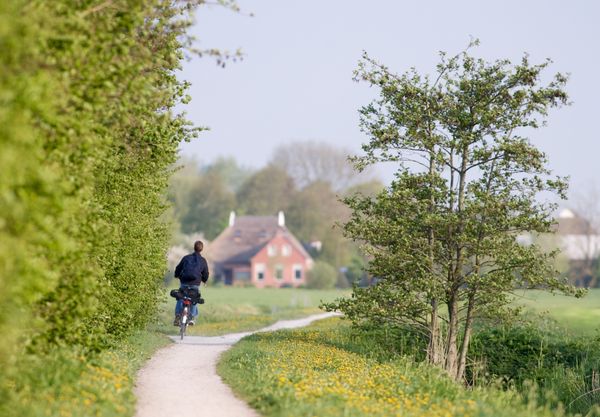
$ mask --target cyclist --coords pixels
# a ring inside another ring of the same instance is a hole
[[[209,272],[206,260],[201,254],[204,245],[202,241],[196,241],[194,244],[194,252],[183,257],[175,269],[174,276],[180,280],[180,289],[191,288],[199,292],[199,287],[202,282],[206,285],[209,276]],[[183,309],[183,303],[179,299],[176,304],[174,325],[179,326],[181,317],[181,313]],[[188,325],[194,325],[194,321],[198,314],[198,308],[196,304],[193,304],[192,311],[193,318]]]

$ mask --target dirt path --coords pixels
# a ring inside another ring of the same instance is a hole
[[[190,417],[258,417],[257,413],[241,400],[235,397],[229,387],[222,382],[216,371],[216,364],[221,353],[228,349],[239,340],[254,332],[246,332],[213,337],[187,336],[181,343],[177,337],[171,337],[176,343],[158,351],[138,374],[135,392],[137,399],[136,417],[167,417],[184,415]],[[259,331],[272,331],[282,329],[303,327],[316,320],[331,317],[335,313],[324,313],[297,320],[280,321]]]

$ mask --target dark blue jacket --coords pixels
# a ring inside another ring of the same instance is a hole
[[[195,252],[185,256],[181,259],[180,263],[176,266],[174,276],[180,280],[181,284],[192,285],[200,285],[201,282],[206,282],[209,276],[209,272],[206,260],[198,253]]]

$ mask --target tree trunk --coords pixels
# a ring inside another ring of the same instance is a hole
[[[437,297],[434,289],[431,298],[431,305],[430,338],[427,351],[428,359],[430,363],[438,366],[442,364],[442,353],[440,347],[440,341],[441,335],[438,314],[439,309]],[[434,273],[436,260],[435,257],[435,233],[433,225],[429,225],[428,237],[429,253],[429,263],[431,279],[436,280]],[[432,146],[429,150],[429,170],[430,180],[431,182],[436,170],[435,151],[435,147]],[[431,193],[429,204],[429,212],[433,213],[435,209],[435,203],[436,203],[433,184],[430,185]],[[431,137],[431,128],[429,134]]]
[[[454,379],[457,373],[457,367],[458,363],[457,358],[458,354],[457,345],[458,321],[458,310],[456,294],[452,294],[448,303],[449,323],[447,341],[445,356],[445,364],[444,368]]]
[[[427,350],[427,354],[428,362],[434,365],[439,366],[443,365],[443,354],[441,344],[441,340],[442,336],[440,327],[439,322],[438,313],[439,309],[437,300],[435,298],[432,302],[432,308],[430,328],[430,333],[429,344]]]
[[[449,324],[446,351],[446,355],[445,370],[454,378],[456,378],[458,367],[458,353],[457,340],[459,319],[458,316],[458,305],[459,299],[458,294],[460,290],[461,280],[463,265],[463,251],[460,243],[456,248],[454,269],[449,272],[449,277],[450,293],[448,297],[448,302]],[[468,150],[468,143],[465,143],[461,150],[461,168],[458,174],[459,178],[457,201],[457,213],[459,217],[457,228],[457,234],[461,235],[464,229],[464,221],[462,218],[462,212],[464,208],[467,172]]]
[[[456,376],[457,381],[464,379],[464,376],[466,368],[466,361],[472,328],[475,299],[475,290],[469,294],[468,304],[463,337]]]

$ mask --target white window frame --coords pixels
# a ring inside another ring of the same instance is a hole
[[[257,263],[256,265],[255,263],[254,274],[255,276],[257,281],[264,281],[265,277],[266,269],[266,265],[263,263]],[[261,278],[259,274],[262,274],[262,278]]]
[[[276,256],[277,252],[277,247],[273,244],[269,244],[267,247],[267,255],[271,257]]]
[[[294,280],[299,281],[303,279],[304,277],[304,270],[302,264],[293,264],[293,268],[292,266]],[[299,276],[298,278],[296,273],[299,271],[300,273],[300,278]]]
[[[283,280],[285,275],[284,272],[284,265],[282,264],[276,264],[274,268],[274,274],[275,278],[277,281],[281,281]],[[278,277],[278,271],[281,271],[281,277]]]
[[[291,245],[287,244],[284,244],[282,247],[282,255],[286,257],[290,256],[292,252],[292,248]]]

